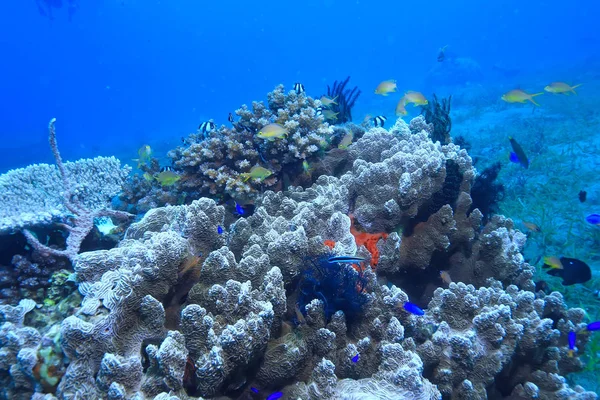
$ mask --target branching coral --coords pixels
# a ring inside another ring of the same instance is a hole
[[[41,243],[35,235],[30,231],[26,229],[23,232],[29,243],[39,252],[43,254],[58,257],[68,257],[73,263],[79,252],[82,242],[92,229],[96,218],[104,216],[112,217],[123,220],[126,220],[134,216],[125,212],[108,209],[105,205],[95,209],[89,209],[83,204],[76,200],[75,187],[71,184],[57,146],[55,128],[55,119],[52,119],[48,125],[50,146],[53,152],[65,192],[62,194],[64,207],[71,212],[69,219],[71,223],[63,223],[59,225],[69,233],[66,242],[66,249],[62,250],[51,248]]]
[[[345,89],[350,79],[350,75],[343,81],[334,81],[332,87],[327,86],[327,96],[331,99],[335,99],[336,104],[332,104],[331,108],[334,113],[337,113],[337,117],[336,122],[341,124],[352,121],[352,116],[351,111],[354,106],[356,101],[362,92],[356,86],[352,89]]]

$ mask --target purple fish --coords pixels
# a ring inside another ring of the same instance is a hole
[[[589,331],[593,331],[600,330],[600,321],[596,321],[587,325],[587,330]]]
[[[223,234],[223,229],[220,225],[217,227],[217,231],[219,235]]]
[[[420,316],[424,315],[424,311],[415,304],[410,302],[406,302],[403,307],[407,312]]]
[[[251,389],[251,391],[258,394],[259,393],[259,389],[258,389],[254,387],[249,388]]]
[[[568,335],[568,339],[569,347],[570,350],[576,350],[575,343],[576,345],[576,334],[574,331],[570,331]]]
[[[266,400],[275,400],[280,398],[284,395],[283,394],[282,392],[276,392],[268,396]]]
[[[358,352],[356,355],[351,358],[353,359],[351,359],[353,363],[357,363],[359,359],[360,354]]]
[[[514,152],[510,152],[509,159],[511,162],[516,163],[520,163],[520,161],[516,153]]]
[[[600,224],[600,215],[598,214],[591,214],[586,217],[586,221],[591,224],[596,225]]]

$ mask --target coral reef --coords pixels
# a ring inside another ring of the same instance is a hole
[[[60,324],[60,338],[35,357],[43,335],[21,319],[31,305],[0,306],[6,321],[0,329],[0,353],[16,367],[0,364],[0,378],[8,398],[54,395],[64,399],[115,399],[262,398],[280,390],[285,398],[318,399],[566,398],[595,400],[596,394],[566,384],[565,375],[584,368],[577,354],[570,355],[567,335],[576,330],[578,352],[584,352],[589,338],[583,309],[568,309],[559,294],[534,293],[533,269],[520,255],[526,238],[504,217],[494,216],[484,223],[481,211],[472,208],[471,189],[476,174],[467,152],[454,144],[431,141],[423,118],[408,125],[399,119],[389,131],[374,127],[356,139],[345,151],[351,163],[338,176],[320,175],[310,187],[291,186],[285,191],[267,191],[258,196],[259,182],[242,182],[238,177],[250,167],[235,166],[243,148],[252,163],[267,155],[278,182],[281,165],[299,163],[308,147],[290,148],[291,142],[269,141],[253,147],[254,134],[273,116],[300,140],[313,129],[332,129],[314,116],[315,100],[279,88],[269,96],[269,108],[255,102],[252,112],[242,108],[233,129],[221,128],[209,138],[174,151],[174,165],[188,175],[171,190],[189,185],[199,195],[205,192],[254,193],[255,210],[253,214],[234,217],[213,199],[201,198],[184,205],[154,208],[130,226],[117,248],[80,253],[74,265],[82,305]],[[248,135],[244,147],[221,151],[223,174],[249,186],[249,190],[208,179],[203,165],[216,167],[217,156],[198,155],[227,145],[221,137],[227,134]],[[332,254],[365,257],[364,265],[356,266],[328,262]],[[409,300],[425,309],[419,316],[407,311]],[[442,271],[455,282],[441,280]],[[279,187],[265,179],[260,185]]]

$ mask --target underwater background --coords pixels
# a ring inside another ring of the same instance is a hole
[[[284,2],[109,0],[25,0],[4,3],[0,18],[0,94],[0,173],[38,163],[56,163],[48,142],[48,120],[56,117],[61,156],[66,161],[110,155],[132,166],[141,187],[143,173],[158,174],[186,157],[185,153],[166,155],[178,146],[188,146],[204,121],[214,121],[217,127],[229,124],[227,117],[243,104],[267,100],[265,95],[282,83],[287,93],[301,82],[308,96],[319,99],[333,83],[350,77],[349,85],[362,91],[351,111],[356,125],[378,115],[387,117],[386,129],[394,126],[396,104],[403,93],[413,89],[428,98],[451,98],[452,139],[468,152],[479,175],[490,178],[479,195],[491,206],[484,213],[484,223],[494,213],[514,220],[514,227],[528,236],[522,251],[525,261],[535,267],[536,290],[561,292],[568,307],[582,307],[588,322],[600,320],[600,185],[598,179],[600,140],[600,3],[589,1],[438,1],[418,2],[315,0],[294,4]],[[600,394],[600,333],[591,334],[581,355],[583,369],[567,376],[567,382]],[[589,265],[592,277],[565,287],[560,276],[551,276],[543,266],[551,262],[548,257],[568,257]],[[302,284],[314,290],[313,280],[336,282],[346,277],[334,276],[316,260]],[[538,95],[531,101],[506,101],[501,97],[515,89]],[[578,86],[574,92],[555,94],[543,89],[554,81]],[[514,158],[510,138],[515,138],[528,156],[527,169]],[[374,93],[380,82],[395,79],[398,92],[385,96]],[[147,144],[158,164],[150,170],[139,161]],[[403,119],[408,123],[420,114],[422,108],[408,104]],[[349,317],[367,301],[352,291],[352,312],[343,308]],[[0,245],[0,265],[9,265],[12,254]],[[120,207],[137,215],[137,222],[150,207]],[[315,298],[301,293],[297,302],[304,308]],[[226,216],[218,231],[221,236],[233,220]],[[247,212],[227,203],[241,218]],[[325,313],[328,319],[337,311],[326,306]],[[189,204],[188,194],[178,204]]]

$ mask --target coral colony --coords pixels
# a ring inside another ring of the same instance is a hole
[[[143,175],[133,175],[113,157],[63,163],[58,151],[54,119],[48,128],[57,166],[35,165],[0,175],[0,263],[5,266],[0,281],[0,399],[304,399],[596,399],[596,394],[566,383],[565,375],[584,369],[579,357],[599,326],[581,308],[568,308],[559,293],[535,292],[534,268],[520,255],[527,237],[507,218],[493,214],[501,187],[493,183],[497,170],[480,179],[466,150],[451,142],[448,100],[434,101],[422,117],[380,126],[334,125],[323,113],[347,119],[358,91],[344,91],[347,79],[318,100],[309,97],[300,83],[287,93],[281,85],[268,95],[267,105],[257,101],[230,114],[228,126],[206,124],[169,153],[171,165],[159,165],[148,146],[140,149],[138,163]]]

